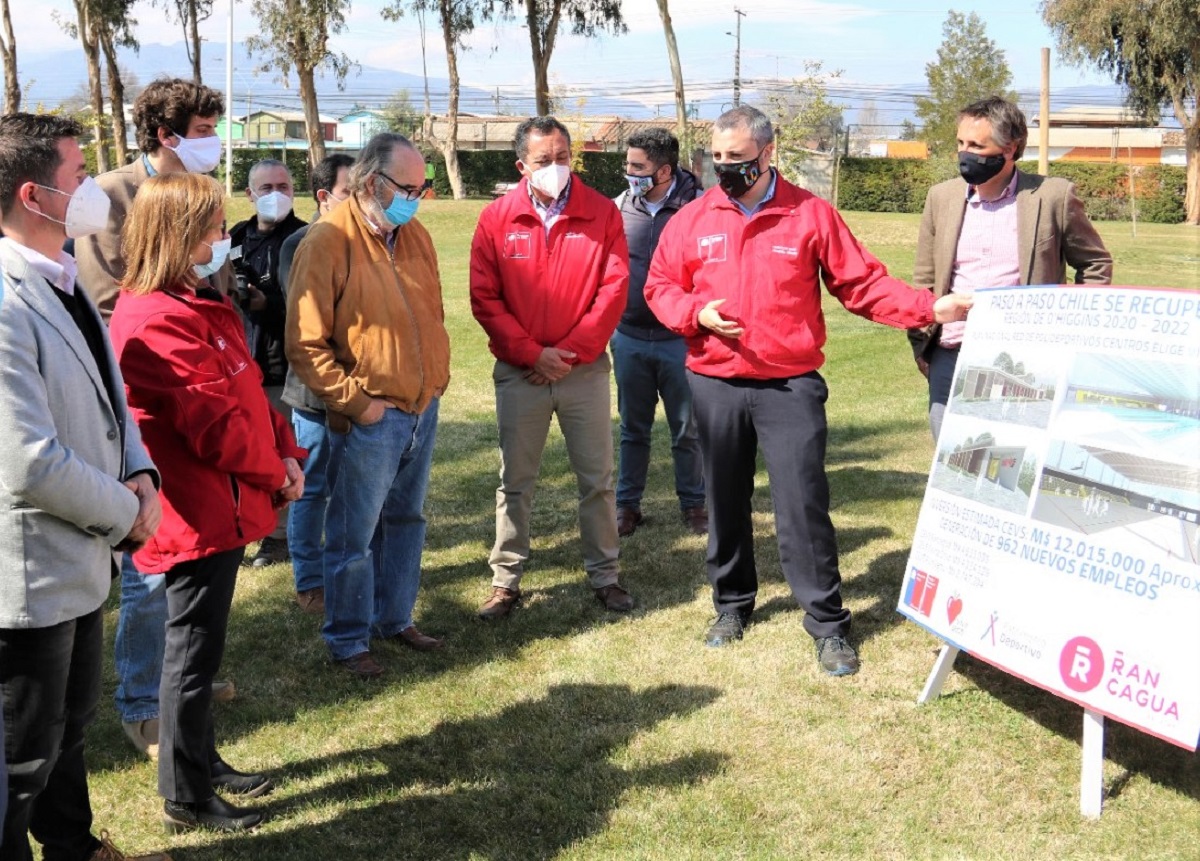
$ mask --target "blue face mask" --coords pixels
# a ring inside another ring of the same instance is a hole
[[[395,227],[399,227],[411,220],[418,210],[419,200],[407,200],[399,193],[395,193],[391,203],[383,212],[384,217]]]

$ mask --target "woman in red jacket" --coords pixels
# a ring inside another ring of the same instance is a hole
[[[271,533],[276,521],[276,507],[300,496],[304,482],[298,460],[305,456],[286,423],[269,404],[262,387],[261,374],[246,345],[242,320],[226,298],[211,287],[206,277],[221,267],[230,246],[224,226],[223,189],[207,175],[183,173],[153,176],[140,187],[122,231],[127,270],[110,325],[111,338],[125,379],[130,408],[162,477],[163,522],[155,535],[134,557],[140,572],[165,574],[168,616],[160,698],[159,792],[165,798],[163,822],[175,832],[201,827],[230,831],[250,829],[264,821],[261,811],[227,804],[216,791],[256,797],[273,789],[269,777],[235,771],[216,753],[211,712],[211,683],[221,663],[237,572],[246,545]]]

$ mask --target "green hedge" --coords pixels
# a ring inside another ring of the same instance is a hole
[[[841,209],[863,211],[921,213],[929,186],[956,175],[954,162],[942,159],[901,159],[845,158],[840,165],[838,204]],[[1055,161],[1050,163],[1050,175],[1068,179],[1076,185],[1090,218],[1097,220],[1130,220],[1129,167],[1122,165]],[[1162,165],[1134,167],[1137,215],[1140,220],[1159,223],[1178,223],[1183,221],[1186,172],[1182,167]],[[1035,170],[1035,164],[1025,162],[1022,169]]]
[[[239,194],[247,187],[249,170],[255,163],[265,158],[284,160],[292,174],[294,187],[299,194],[306,194],[309,190],[309,181],[308,154],[306,150],[290,150],[286,152],[286,159],[281,159],[282,150],[264,148],[241,148],[233,150],[233,178],[232,187],[235,194]],[[90,174],[96,175],[96,154],[94,146],[85,146],[84,151],[85,163]],[[222,161],[213,175],[223,184],[225,179],[224,151],[222,151]],[[110,149],[109,158],[111,167],[117,166],[115,152]],[[140,151],[131,151],[131,157],[140,158]]]
[[[465,193],[468,197],[491,197],[492,188],[499,182],[518,182],[521,177],[515,165],[516,157],[512,151],[469,151],[459,151],[459,165]],[[583,178],[588,185],[608,196],[615,196],[627,187],[624,177],[624,153],[584,152],[583,157],[584,167]],[[434,190],[439,197],[449,197],[451,193],[443,156],[440,152],[432,156],[435,167]]]

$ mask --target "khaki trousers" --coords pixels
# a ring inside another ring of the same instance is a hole
[[[580,534],[583,545],[585,570],[592,589],[614,584],[618,579],[619,538],[616,531],[609,358],[604,353],[594,363],[577,365],[561,381],[540,387],[523,379],[528,370],[497,361],[494,372],[501,464],[496,509],[496,541],[489,559],[495,585],[517,590],[530,549],[530,519],[534,490],[552,417],[557,416],[578,488]]]

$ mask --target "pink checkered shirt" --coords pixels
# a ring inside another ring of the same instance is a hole
[[[1015,170],[1010,182],[998,198],[988,201],[980,199],[975,186],[970,186],[951,279],[951,292],[970,295],[977,288],[1015,286],[1020,283],[1020,265],[1018,247],[1017,208],[1015,194],[1018,176]],[[960,345],[966,322],[956,322],[943,325],[939,343],[946,348]]]

